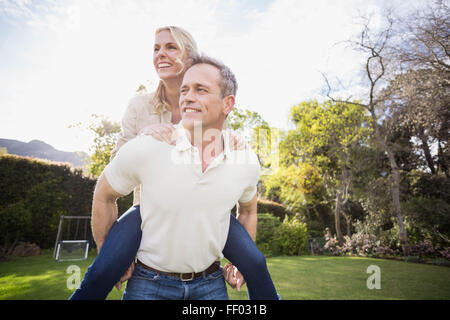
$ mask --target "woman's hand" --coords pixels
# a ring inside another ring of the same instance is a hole
[[[223,268],[223,275],[226,281],[232,288],[236,288],[239,293],[240,291],[242,286],[245,282],[245,280],[243,276],[238,270],[236,267],[229,263],[227,263]]]
[[[233,131],[228,131],[229,139],[230,143],[230,147],[231,151],[236,150],[245,150],[247,147],[245,141],[240,135]]]
[[[150,125],[142,129],[139,133],[139,135],[150,135],[154,138],[159,141],[163,141],[171,145],[175,145],[176,141],[176,131],[175,127],[171,124],[165,123],[162,123],[158,124]]]
[[[125,273],[120,279],[118,283],[116,283],[115,287],[120,291],[122,287],[122,283],[130,279],[132,276],[134,269],[134,261]]]

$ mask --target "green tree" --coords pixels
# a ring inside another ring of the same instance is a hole
[[[296,126],[295,130],[289,132],[288,137],[280,147],[280,151],[284,164],[297,164],[301,162],[308,163],[319,170],[329,196],[335,199],[335,225],[336,233],[340,243],[344,243],[340,223],[340,217],[342,213],[348,222],[348,229],[350,229],[350,217],[345,214],[344,208],[350,197],[350,189],[355,170],[361,166],[361,160],[358,156],[358,151],[368,140],[370,133],[368,126],[369,119],[363,110],[357,106],[327,101],[321,104],[316,101],[310,101],[301,103],[291,108],[291,119]]]
[[[89,149],[92,153],[87,160],[87,169],[90,174],[95,177],[99,176],[105,167],[110,161],[111,153],[114,149],[121,129],[120,123],[110,120],[102,115],[92,114],[90,122],[86,125],[79,123],[69,126],[80,128],[83,130],[88,130],[93,136],[93,143]]]
[[[228,116],[226,122],[226,126],[230,129],[236,131],[245,139],[249,146],[256,154],[262,167],[262,176],[270,173],[278,168],[278,145],[280,137],[280,130],[276,128],[270,128],[269,124],[265,121],[259,113],[242,108],[234,107]]]

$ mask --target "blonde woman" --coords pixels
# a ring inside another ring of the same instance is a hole
[[[156,31],[153,59],[154,67],[160,79],[159,85],[154,93],[150,94],[139,95],[131,100],[122,121],[122,133],[112,154],[112,158],[123,144],[140,134],[149,134],[158,140],[173,144],[175,139],[171,136],[174,131],[173,124],[180,123],[181,117],[178,103],[180,95],[180,88],[185,71],[189,65],[191,59],[198,55],[196,43],[190,34],[181,28],[172,26],[160,28]],[[93,221],[93,234],[98,247],[99,254],[86,273],[81,285],[69,299],[105,299],[115,283],[119,290],[122,282],[130,278],[134,268],[134,260],[140,244],[141,238],[140,193],[137,187],[134,191],[133,206],[115,222],[103,221]],[[224,275],[228,283],[239,290],[244,278],[247,283],[249,299],[279,299],[266,265],[265,257],[257,248],[253,240],[240,222],[230,214],[230,224],[227,242],[223,250],[224,255],[239,271],[230,265],[225,266]],[[242,148],[242,143],[234,136],[235,148]]]

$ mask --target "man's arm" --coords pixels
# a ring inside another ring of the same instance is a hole
[[[118,217],[118,211],[116,202],[117,198],[123,196],[115,191],[111,186],[103,173],[102,173],[97,182],[94,192],[92,208],[92,216],[91,223],[94,240],[95,241],[99,252],[111,227]]]
[[[242,224],[253,240],[254,242],[256,238],[257,216],[257,193],[249,202],[238,202],[237,207],[237,217],[238,221]],[[232,288],[236,288],[240,293],[240,287],[246,282],[243,276],[237,269],[237,268],[230,264],[226,264],[223,269],[223,273],[224,277],[227,282]]]
[[[257,219],[257,196],[256,194],[250,201],[245,203],[239,202],[237,206],[237,218],[247,231],[255,242],[256,237]]]

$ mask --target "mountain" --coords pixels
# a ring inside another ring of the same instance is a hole
[[[33,140],[28,143],[16,140],[8,139],[0,139],[0,147],[5,147],[8,153],[22,156],[26,156],[39,158],[59,162],[66,162],[70,163],[75,167],[79,167],[84,166],[85,162],[85,158],[89,155],[84,152],[69,152],[61,151],[56,149],[50,145],[42,141],[38,140]]]

